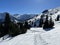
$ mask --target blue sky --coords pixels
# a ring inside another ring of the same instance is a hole
[[[25,14],[29,13],[27,14],[32,13],[30,14],[38,13],[38,14],[42,12],[42,11],[46,9],[55,8],[60,6],[60,0],[0,0],[0,12],[8,12],[12,14]]]

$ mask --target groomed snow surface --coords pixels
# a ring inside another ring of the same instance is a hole
[[[6,36],[9,37],[4,40],[3,41],[3,37],[1,38],[0,39],[0,45],[60,45],[60,29],[59,25],[60,27],[60,22],[56,22],[54,27],[56,28],[49,30],[51,31],[46,31],[41,28],[32,28],[29,30],[28,30],[26,34],[22,34],[15,37],[11,39],[12,38],[7,36],[9,35]]]

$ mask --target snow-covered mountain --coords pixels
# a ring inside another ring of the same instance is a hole
[[[37,15],[39,14],[25,14],[21,15],[17,14],[14,14],[14,17],[17,18],[18,21],[25,21],[30,19],[36,16]]]
[[[54,21],[56,19],[59,14],[60,16],[60,7],[57,8],[45,10],[40,14],[38,16],[33,18],[27,21],[29,22],[32,21],[30,22],[35,22],[40,19],[41,15],[48,15],[50,17],[51,16]],[[44,13],[43,14],[43,12],[44,12]]]

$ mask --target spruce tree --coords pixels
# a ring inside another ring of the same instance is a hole
[[[0,25],[0,37],[4,36],[3,35],[3,33],[4,29],[3,31],[3,26],[1,22]]]
[[[20,29],[24,28],[23,27],[23,23],[19,22],[17,23]]]
[[[26,33],[28,26],[27,27],[28,23],[26,22],[24,23],[18,23],[20,31],[20,34],[22,34]]]
[[[27,30],[29,27],[28,22],[26,20],[24,26]]]
[[[39,22],[39,27],[42,27],[43,23],[43,16],[42,14]]]
[[[10,13],[6,13],[5,19],[4,28],[4,35],[8,34],[10,29],[10,22],[11,22],[9,14]]]
[[[48,16],[49,15],[46,15],[46,19],[43,26],[43,29],[45,29],[49,27]]]
[[[49,24],[49,28],[53,28],[54,24],[53,19],[52,21],[52,17],[50,17]]]
[[[24,28],[23,23],[20,23],[19,21],[18,26],[19,24],[20,34],[23,34],[24,32]]]
[[[10,34],[8,35],[13,37],[21,33],[20,32],[20,31],[17,25],[16,24],[15,25],[13,21],[12,23],[9,15],[9,13],[6,13],[4,26],[4,32],[3,30],[4,34],[3,32],[4,35],[8,34]]]
[[[9,35],[13,37],[19,35],[20,33],[20,29],[18,27],[18,25],[17,25],[12,22],[11,21],[10,26]]]
[[[23,33],[26,33],[28,28],[29,28],[28,23],[26,20],[23,27]]]

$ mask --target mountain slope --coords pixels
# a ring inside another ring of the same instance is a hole
[[[45,9],[43,14],[43,12],[36,17],[35,17],[27,21],[30,22],[30,21],[35,23],[37,20],[40,20],[42,14],[43,15],[48,15],[50,19],[50,15],[52,18],[54,22],[55,20],[56,19],[59,14],[60,16],[60,7],[58,8],[50,9],[46,11]],[[44,18],[45,20],[45,17]],[[37,21],[37,23],[38,23],[38,22]]]
[[[18,14],[13,16],[16,18],[17,18],[18,21],[22,21],[22,22],[30,19],[36,16],[38,14],[28,14],[18,15]]]

